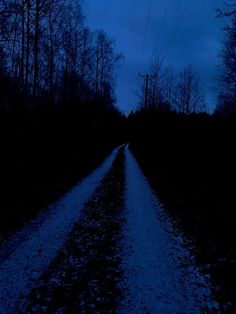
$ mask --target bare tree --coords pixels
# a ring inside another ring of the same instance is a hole
[[[119,62],[122,58],[122,55],[115,53],[114,46],[114,40],[109,38],[104,31],[98,31],[95,35],[94,56],[95,68],[94,74],[95,92],[98,96],[102,97],[113,98],[114,85],[115,81],[115,75],[114,77],[116,67]]]
[[[148,111],[149,110],[169,111],[172,107],[174,91],[174,78],[175,74],[173,69],[169,67],[164,67],[161,61],[155,60],[151,65],[148,75],[141,75],[142,81],[140,91],[136,93],[140,101],[141,107],[145,102],[146,106],[145,106]]]
[[[168,110],[172,107],[174,92],[174,80],[175,74],[174,70],[170,67],[164,67],[161,61],[154,61],[151,67],[151,76],[152,78],[150,88],[151,88],[150,93],[150,97],[149,101],[151,102],[151,106],[156,108],[160,110]]]
[[[78,100],[92,99],[96,95],[105,99],[111,103],[114,95],[115,71],[121,56],[115,52],[113,40],[102,31],[91,33],[84,23],[84,18],[80,0],[6,0],[0,2],[0,48],[6,58],[6,62],[10,76],[17,84],[20,93],[29,96],[24,99],[32,99],[36,100],[43,95],[49,97],[51,101],[58,101],[62,95],[68,99],[69,94]]]
[[[27,34],[28,28],[26,27],[28,22],[27,15],[27,1],[29,2],[31,0],[11,0],[2,2],[1,9],[1,17],[2,21],[0,31],[0,40],[3,44],[3,48],[5,53],[8,57],[8,64],[11,69],[11,73],[15,80],[18,80],[20,89],[23,89],[25,84],[26,76],[26,70],[27,66],[26,59]]]
[[[188,65],[180,72],[177,81],[175,89],[174,101],[174,105],[177,111],[187,114],[195,113],[205,111],[205,106],[204,97],[200,77],[194,69],[192,65]]]
[[[224,28],[224,33],[223,46],[221,50],[220,56],[222,61],[220,67],[219,79],[220,83],[219,90],[219,101],[218,110],[221,108],[222,111],[227,111],[227,113],[231,113],[236,112],[236,6],[235,1],[229,1],[220,9],[218,9],[218,16],[222,18],[226,18],[230,20]],[[223,109],[225,105],[225,110]]]

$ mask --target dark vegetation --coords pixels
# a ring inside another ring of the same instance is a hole
[[[117,130],[122,118],[115,110],[102,110],[94,104],[86,104],[86,108],[71,110],[64,109],[51,112],[39,112],[26,115],[5,115],[1,123],[1,199],[0,203],[1,213],[1,233],[4,234],[19,227],[26,221],[31,218],[40,210],[59,197],[101,163],[110,153],[113,148],[123,141],[122,136]]]
[[[211,115],[203,112],[203,104],[202,91],[196,73],[192,67],[186,67],[179,76],[173,76],[173,72],[167,69],[163,70],[158,63],[154,64],[151,70],[152,78],[142,91],[143,95],[142,99],[143,109],[129,116],[130,140],[130,147],[153,187],[171,215],[186,234],[192,239],[196,249],[198,261],[212,277],[214,285],[214,293],[222,307],[222,313],[236,313],[236,295],[235,291],[236,271],[236,248],[235,244],[236,230],[236,190],[235,186],[236,170],[236,154],[235,145],[236,123],[236,27],[236,8],[235,1],[225,2],[225,7],[218,10],[219,17],[226,19],[223,44],[221,52],[221,64],[219,73],[218,102],[215,113]]]
[[[186,234],[194,239],[198,253],[199,262],[210,267],[207,271],[211,273],[216,287],[215,293],[223,304],[233,302],[232,313],[235,313],[236,297],[234,286],[236,278],[236,250],[235,246],[236,214],[236,194],[234,181],[236,176],[236,152],[234,146],[236,127],[236,118],[224,118],[217,116],[212,117],[205,114],[188,116],[172,113],[158,113],[150,112],[137,114],[129,119],[131,127],[131,149],[136,157],[155,190],[172,216],[177,219]]]
[[[103,30],[91,32],[85,24],[80,1],[36,0],[9,0],[0,2],[0,145],[1,149],[0,162],[0,217],[0,238],[19,227],[46,206],[64,193],[103,161],[113,148],[124,141],[124,135],[120,127],[124,122],[124,118],[114,106],[115,102],[114,88],[115,84],[116,68],[122,56],[116,53],[113,39],[109,38]]]

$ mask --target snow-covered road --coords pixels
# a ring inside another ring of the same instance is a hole
[[[114,150],[110,157],[95,171],[70,192],[34,221],[20,233],[13,238],[0,249],[0,314],[18,313],[17,305],[22,298],[27,296],[37,284],[37,280],[44,274],[63,247],[70,256],[70,247],[66,250],[66,243],[75,241],[77,246],[82,246],[81,250],[77,248],[73,254],[80,251],[89,251],[84,255],[93,262],[95,250],[92,246],[91,253],[88,245],[79,243],[86,243],[95,237],[99,252],[104,245],[104,235],[110,235],[109,223],[104,223],[110,221],[114,224],[119,223],[123,227],[117,230],[119,243],[113,242],[115,246],[105,258],[108,269],[110,264],[114,266],[114,259],[116,258],[117,273],[121,274],[115,279],[114,284],[118,282],[117,289],[121,291],[122,298],[117,297],[117,312],[123,314],[127,313],[174,314],[219,314],[218,304],[212,296],[209,278],[201,273],[188,246],[188,242],[176,229],[155,195],[133,156],[126,145],[125,152],[125,172],[126,184],[120,182],[110,169],[118,169],[124,174],[122,163],[113,163],[119,149]],[[84,237],[80,225],[85,221],[89,225],[91,215],[96,218],[91,224],[104,227],[99,234],[92,234],[92,228],[87,228]],[[120,195],[124,195],[123,205],[117,205],[115,194],[110,199],[111,185]],[[79,272],[84,270],[81,256],[77,253],[76,258]],[[99,193],[102,193],[101,200],[108,199],[102,212],[100,207]],[[121,212],[122,219],[117,215],[112,215],[112,220],[108,220],[114,207],[117,213]],[[60,259],[58,259],[58,268],[66,269],[67,265],[60,266]],[[120,257],[118,266],[116,251],[118,250]],[[80,219],[82,207],[85,219]],[[53,278],[59,273],[55,267]],[[89,198],[91,208],[85,205]],[[114,294],[110,290],[108,294],[114,299]],[[99,216],[104,211],[105,220]],[[124,187],[117,189],[117,183]],[[97,297],[94,302],[90,304],[96,306]],[[65,285],[62,289],[66,290],[69,285]],[[100,273],[98,265],[95,272]],[[107,179],[100,184],[103,177]],[[69,290],[63,292],[71,294]],[[67,241],[69,233],[71,238]],[[94,279],[92,273],[90,280]],[[103,298],[99,297],[100,303]]]
[[[121,313],[185,314],[220,313],[218,309],[218,305],[213,298],[211,293],[210,284],[208,278],[202,274],[194,262],[194,258],[186,247],[184,238],[174,232],[174,227],[151,188],[134,158],[127,147],[125,151],[126,159],[126,197],[127,219],[125,243],[125,257],[123,263],[123,267],[126,273],[123,286],[126,291],[125,299],[121,308]]]
[[[17,305],[20,299],[28,294],[37,280],[47,268],[58,253],[65,243],[68,235],[77,221],[84,204],[95,190],[97,186],[110,168],[118,151],[118,147],[112,153],[97,170],[92,173],[70,192],[53,205],[22,231],[11,239],[0,250],[0,314],[11,313],[17,314]]]

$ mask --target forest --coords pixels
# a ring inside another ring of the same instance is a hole
[[[60,196],[100,163],[115,145],[125,140],[119,126],[125,118],[115,107],[115,78],[116,68],[123,56],[115,51],[115,42],[102,30],[91,32],[87,27],[80,2],[51,0],[44,1],[38,0],[0,1],[0,129],[1,155],[0,159],[1,177],[1,235],[17,228],[48,204]]]
[[[8,0],[0,2],[0,162],[0,243],[11,234],[64,194],[99,165],[116,146],[127,143],[151,185],[177,226],[191,239],[198,261],[211,276],[214,284],[214,294],[231,314],[236,312],[236,295],[234,285],[236,278],[236,250],[234,241],[236,234],[236,193],[235,189],[236,165],[235,141],[236,127],[236,4],[228,4],[217,11],[217,16],[227,21],[224,32],[224,41],[220,52],[221,64],[218,75],[217,102],[213,113],[208,113],[203,83],[194,65],[186,65],[180,72],[165,66],[158,57],[150,62],[149,74],[141,78],[137,94],[139,109],[126,117],[116,106],[116,83],[117,69],[122,64],[123,55],[117,52],[115,42],[104,30],[91,31],[87,25],[81,2],[70,0]]]
[[[218,75],[217,104],[213,114],[207,113],[204,104],[204,91],[197,73],[192,66],[188,66],[176,76],[171,69],[164,69],[156,63],[151,65],[151,76],[155,78],[148,87],[142,86],[140,95],[143,106],[138,112],[130,114],[128,118],[130,142],[131,149],[155,191],[174,220],[184,233],[190,236],[196,249],[199,263],[205,267],[205,271],[211,274],[215,287],[215,294],[222,304],[228,304],[230,308],[224,307],[223,313],[236,313],[236,296],[234,286],[236,278],[236,253],[234,240],[236,235],[236,192],[234,183],[236,174],[235,162],[236,158],[235,147],[236,121],[236,67],[236,56],[235,52],[236,44],[236,5],[231,3],[217,11],[217,17],[226,19],[227,23],[224,29],[224,42],[220,52],[221,64]]]

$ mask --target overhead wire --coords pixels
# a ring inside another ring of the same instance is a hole
[[[170,40],[167,46],[167,48],[165,52],[161,58],[161,65],[163,64],[166,57],[176,37],[177,33],[178,33],[183,21],[186,14],[187,10],[189,6],[190,0],[187,0],[182,12],[182,13],[178,22],[173,32]]]
[[[165,53],[163,53],[160,57],[158,64],[158,68],[160,69],[161,68],[170,49],[180,29],[189,6],[190,0],[186,0],[185,7],[184,5],[183,10],[179,18],[172,34],[166,48]],[[147,17],[145,27],[142,51],[142,64],[143,66],[143,61],[145,50],[150,19],[152,3],[152,0],[149,0],[148,10],[147,13]],[[160,23],[160,26],[157,35],[157,43],[159,43],[161,34],[163,29],[168,12],[170,6],[171,0],[167,0]],[[155,51],[155,45],[153,51],[152,56],[152,60],[150,61],[156,61],[154,60],[153,59]],[[148,76],[147,74],[146,82],[148,82]]]
[[[170,6],[171,0],[167,0],[164,8],[160,23],[159,28],[157,33],[157,37],[156,41],[152,55],[152,59],[153,59],[156,53],[156,47],[158,46],[161,36],[162,31],[164,26],[168,11],[168,10]]]
[[[144,35],[142,47],[142,58],[141,62],[143,65],[144,61],[144,55],[146,46],[148,31],[149,26],[150,22],[151,9],[152,5],[152,0],[149,0],[147,14],[146,22],[145,24]]]

